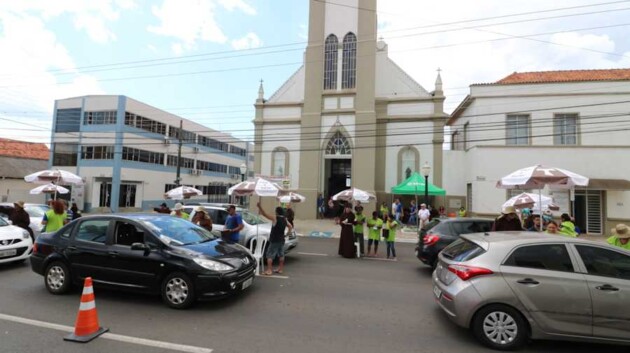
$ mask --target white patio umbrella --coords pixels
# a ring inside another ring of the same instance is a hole
[[[49,184],[43,185],[30,190],[30,194],[34,195],[41,194],[45,194],[43,193],[50,194],[57,193],[61,194],[65,194],[69,193],[69,189],[65,188],[61,186],[50,183]]]
[[[176,188],[172,189],[165,193],[165,197],[169,199],[180,200],[187,199],[193,196],[198,196],[203,195],[203,192],[193,187],[185,186],[181,186]]]
[[[344,190],[334,195],[332,198],[335,201],[350,201],[354,200],[362,203],[366,203],[370,201],[376,200],[375,195],[363,190],[356,188],[352,188],[350,189]]]
[[[36,172],[31,174],[24,177],[24,180],[29,183],[43,184],[47,184],[52,183],[59,185],[84,185],[83,179],[79,176],[70,172],[62,170],[56,169],[54,170],[45,170]]]
[[[235,185],[228,189],[228,195],[243,196],[249,196],[256,195],[260,197],[276,197],[284,191],[287,191],[279,185],[263,178],[257,177],[252,180],[247,180]],[[258,222],[256,222],[256,236],[259,236],[258,227]]]
[[[287,192],[289,193],[282,194],[277,197],[280,203],[300,203],[305,201],[306,199],[303,195],[293,192]]]
[[[497,182],[496,187],[504,189],[539,189],[538,197],[539,203],[542,206],[542,189],[548,185],[558,188],[565,188],[569,189],[578,186],[588,186],[589,178],[580,175],[561,168],[549,167],[541,165],[536,165],[518,170],[502,178]]]
[[[541,199],[539,201],[539,195],[532,193],[522,193],[515,196],[506,201],[502,206],[504,208],[508,206],[512,206],[518,209],[530,208],[535,211],[539,211],[546,208],[553,210],[555,209],[559,209],[559,207],[553,203],[553,198],[544,195],[540,195]]]

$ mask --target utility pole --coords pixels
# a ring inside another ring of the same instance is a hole
[[[183,124],[183,120],[180,120],[180,125],[177,136],[178,140],[178,146],[177,163],[176,178],[175,182],[176,186],[177,187],[181,186],[181,179],[180,175],[181,171],[181,154],[183,142],[182,141]]]

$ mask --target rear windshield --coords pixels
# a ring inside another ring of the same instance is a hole
[[[477,257],[485,252],[485,250],[476,244],[466,239],[460,238],[448,246],[442,251],[442,255],[448,259],[455,261],[462,262],[467,261],[473,259]]]
[[[439,223],[439,222],[432,227],[427,229],[427,230],[432,229],[434,233],[435,232],[438,233],[442,233],[446,234],[450,233],[449,224],[449,222],[443,222]]]

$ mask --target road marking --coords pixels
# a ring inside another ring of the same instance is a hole
[[[309,235],[310,237],[331,238],[333,234],[333,232],[326,232],[316,231],[312,231]]]
[[[259,275],[259,278],[272,278],[285,279],[289,279],[289,276],[277,275]]]
[[[398,260],[384,258],[372,257],[364,257],[361,259],[368,260],[386,261],[392,262],[396,262]]]
[[[194,346],[178,344],[141,338],[110,333],[105,333],[99,337],[116,341],[158,348],[167,349],[183,352],[194,353],[210,353],[214,351],[212,349]],[[36,320],[16,316],[8,315],[0,313],[0,320],[8,321],[39,327],[68,332],[74,332],[74,328],[69,326]]]
[[[328,256],[328,254],[318,253],[311,253],[301,252],[297,252],[297,254],[311,256]]]

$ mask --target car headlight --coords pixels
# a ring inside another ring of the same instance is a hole
[[[30,235],[28,231],[24,230],[22,230],[22,235],[23,239],[27,239],[30,238]]]
[[[205,259],[198,258],[194,258],[194,261],[199,265],[204,268],[215,271],[222,272],[229,271],[233,269],[233,267],[227,264],[221,262]]]

